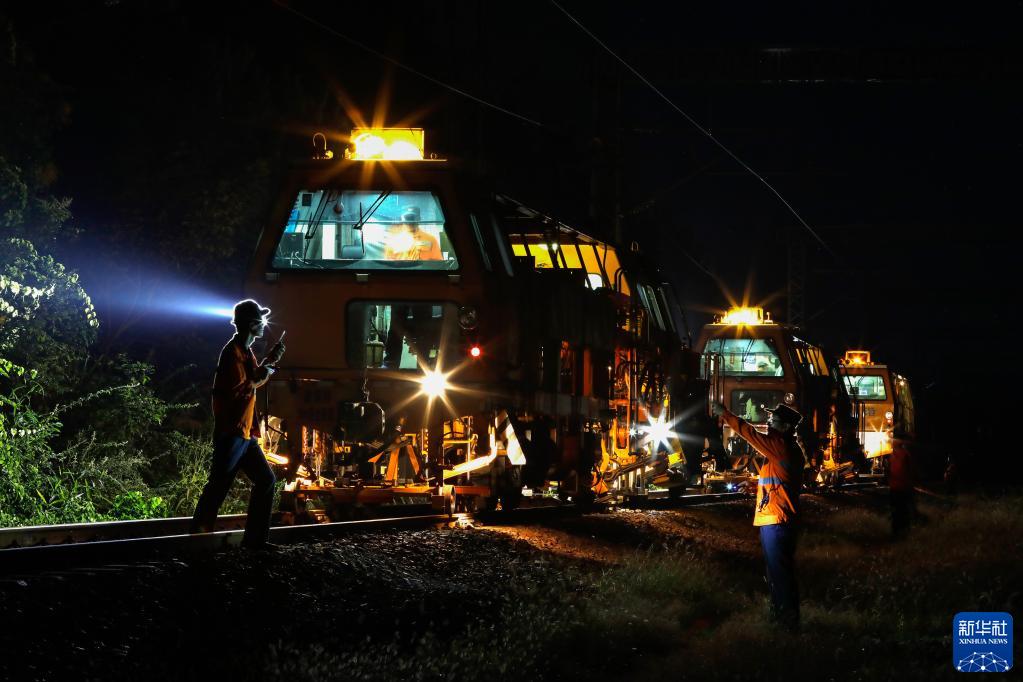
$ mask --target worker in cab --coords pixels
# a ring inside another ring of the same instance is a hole
[[[795,562],[799,498],[805,461],[804,454],[796,438],[796,429],[802,418],[800,414],[781,402],[773,409],[768,409],[767,433],[760,433],[748,422],[741,419],[719,403],[715,403],[711,411],[768,460],[760,469],[757,486],[754,526],[759,528],[760,538],[766,561],[767,575],[771,596],[771,612],[773,619],[794,633],[799,627],[799,600]]]
[[[275,478],[257,441],[258,429],[255,418],[256,390],[268,381],[285,351],[284,343],[278,341],[262,362],[258,362],[250,346],[264,334],[270,309],[261,307],[255,300],[247,299],[236,304],[232,320],[236,333],[221,352],[214,380],[212,404],[214,419],[213,453],[209,477],[197,504],[190,528],[191,533],[213,532],[219,510],[239,470],[243,470],[252,484],[242,545],[257,549],[267,543],[274,491]]]
[[[437,237],[420,228],[420,209],[416,206],[409,206],[402,213],[401,222],[395,224],[388,228],[384,244],[384,260],[412,261],[437,261],[442,260],[442,254]]]

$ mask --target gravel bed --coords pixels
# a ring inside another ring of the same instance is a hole
[[[751,525],[752,501],[744,500],[710,507],[660,511],[627,511],[562,517],[538,524],[455,529],[368,533],[316,544],[279,547],[253,552],[238,549],[202,556],[175,558],[133,565],[0,579],[0,680],[181,680],[219,678],[226,680],[394,680],[473,679],[481,669],[489,681],[559,677],[550,669],[550,652],[532,657],[575,622],[572,609],[588,600],[603,574],[628,561],[657,554],[708,558],[749,578],[751,592],[762,591],[758,539]],[[877,495],[804,498],[804,516],[826,515],[844,506],[875,506],[884,499]],[[571,671],[571,651],[561,661]],[[514,650],[494,651],[511,643]]]
[[[239,549],[188,560],[176,559],[111,569],[80,570],[10,579],[0,584],[0,611],[3,615],[1,679],[200,679],[213,675],[265,679],[268,668],[279,667],[280,678],[288,680],[288,651],[323,650],[338,655],[370,654],[379,646],[413,640],[428,630],[458,633],[472,620],[493,611],[511,590],[549,580],[553,563],[532,547],[491,533],[468,529],[363,534],[337,541],[248,552]]]

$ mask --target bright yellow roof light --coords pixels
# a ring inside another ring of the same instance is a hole
[[[731,325],[750,325],[773,324],[768,313],[766,320],[763,308],[731,307],[726,314],[721,317],[720,324]]]
[[[420,128],[354,128],[350,137],[355,149],[350,153],[350,158],[356,160],[424,160],[425,148],[424,130]]]
[[[844,358],[844,364],[849,365],[867,365],[871,364],[871,355],[869,351],[857,350],[846,351]]]

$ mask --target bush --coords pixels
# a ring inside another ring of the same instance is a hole
[[[78,283],[78,276],[50,257],[41,254],[25,239],[0,239],[0,485],[0,524],[13,525],[91,521],[111,515],[117,518],[148,518],[170,510],[150,489],[178,476],[175,468],[156,480],[153,459],[145,453],[157,452],[165,439],[161,426],[170,411],[187,406],[171,404],[159,397],[148,384],[154,368],[123,355],[95,357],[89,350],[99,324],[89,297]],[[183,489],[193,490],[198,472],[189,469]],[[173,502],[180,507],[198,497],[189,493]]]
[[[50,444],[51,439],[59,432],[61,425],[54,412],[40,414],[30,407],[29,400],[40,389],[35,373],[0,357],[0,382],[8,388],[0,394],[0,520],[5,525],[29,525],[96,520],[100,516],[93,505],[88,482],[77,472],[62,470]]]
[[[168,508],[162,497],[156,496],[150,496],[138,491],[132,491],[118,495],[114,500],[109,514],[118,520],[160,518],[167,516]]]
[[[88,347],[95,339],[99,323],[90,298],[79,283],[77,274],[68,270],[50,256],[40,254],[31,243],[23,239],[0,239],[0,353],[15,364],[35,368],[42,391],[33,396],[37,407],[53,407],[61,394],[75,389],[88,360]]]

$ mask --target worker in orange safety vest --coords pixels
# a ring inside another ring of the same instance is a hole
[[[252,483],[245,529],[242,546],[257,548],[265,546],[267,542],[274,492],[275,478],[257,441],[258,429],[255,417],[256,391],[268,381],[285,352],[284,344],[279,340],[261,364],[250,349],[255,339],[263,336],[271,309],[261,307],[256,301],[248,299],[235,304],[233,322],[237,332],[221,352],[214,380],[212,403],[214,418],[213,455],[208,480],[197,503],[190,528],[191,533],[213,532],[219,510],[239,470],[243,470]]]
[[[760,432],[719,403],[715,403],[711,411],[768,460],[759,470],[754,525],[759,528],[760,537],[765,556],[772,604],[771,612],[774,619],[793,632],[799,629],[799,600],[795,566],[795,554],[798,532],[798,505],[805,459],[802,449],[796,440],[795,430],[802,418],[800,414],[786,405],[779,403],[769,414],[767,434]]]

